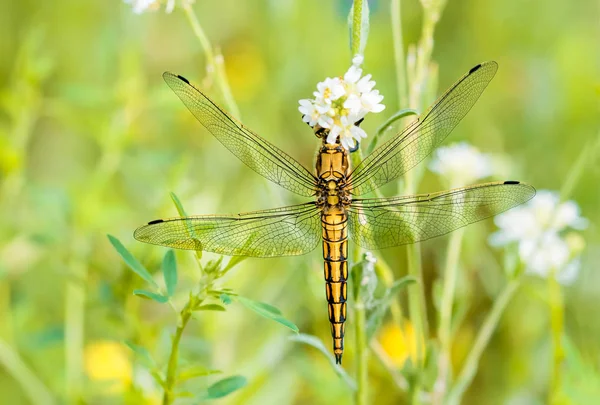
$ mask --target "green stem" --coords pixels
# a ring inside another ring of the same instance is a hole
[[[464,393],[471,383],[477,371],[480,358],[499,322],[501,316],[508,303],[515,293],[520,285],[520,280],[516,279],[510,281],[504,288],[494,303],[492,309],[486,318],[475,340],[475,342],[455,383],[448,395],[446,405],[457,405],[461,403],[461,399]]]
[[[357,390],[355,393],[355,401],[356,405],[368,405],[368,361],[366,317],[366,311],[364,303],[359,296],[355,305],[355,330],[356,352],[357,359],[356,363],[357,369]]]
[[[181,318],[176,330],[175,334],[172,339],[171,349],[169,358],[165,383],[165,389],[163,397],[163,405],[171,405],[175,399],[174,390],[173,390],[176,382],[176,378],[178,359],[179,346],[182,334],[192,314],[191,307],[191,300],[183,309],[181,312]]]
[[[410,245],[407,250],[408,256],[408,274],[414,277],[417,281],[417,285],[408,289],[409,313],[415,332],[416,362],[418,366],[423,366],[425,355],[425,349],[423,343],[428,334],[427,329],[428,329],[427,322],[425,318],[424,291],[424,286],[422,274],[421,257],[421,252],[420,245]]]
[[[17,352],[10,347],[5,341],[0,340],[0,363],[13,378],[20,384],[24,394],[26,395],[32,404],[41,405],[51,405],[55,403],[54,399],[51,393],[24,362],[20,357]]]
[[[229,83],[225,72],[224,63],[224,59],[221,54],[214,51],[212,46],[189,2],[183,2],[182,7],[191,26],[194,33],[198,39],[205,54],[207,61],[207,69],[210,73],[214,73],[216,78],[217,83],[225,101],[227,108],[235,118],[241,119],[240,111],[233,97]]]
[[[362,18],[363,4],[363,0],[354,0],[353,5],[352,31],[352,56],[356,55],[360,53]]]
[[[548,400],[549,405],[559,403],[562,377],[562,366],[565,356],[564,349],[562,343],[562,338],[564,326],[564,304],[563,297],[560,285],[556,278],[556,272],[554,271],[548,276],[549,302],[553,354],[552,369],[552,374]]]
[[[72,273],[72,279],[67,282],[65,294],[65,359],[66,363],[65,368],[66,398],[71,402],[75,403],[81,394],[83,378],[84,327],[85,319],[85,308],[86,294],[84,282],[87,276],[87,271],[85,260],[81,259],[82,254],[75,245],[71,253],[75,257],[70,264],[70,269]]]
[[[356,405],[368,405],[368,359],[366,317],[366,308],[361,296],[357,293],[355,305],[355,341],[356,347],[357,389],[355,392],[355,401]],[[360,52],[363,3],[363,0],[354,0],[353,7],[352,30],[352,57]],[[358,153],[353,153],[352,162],[355,168],[360,164],[362,157],[359,149]],[[353,252],[354,263],[358,263],[360,259],[360,248],[355,245]],[[356,288],[356,291],[360,292],[360,288]]]
[[[394,53],[394,57],[396,69],[396,76],[398,97],[400,108],[406,108],[408,105],[408,89],[406,69],[404,48],[402,30],[401,5],[399,0],[391,0],[391,14],[392,34]]]
[[[402,391],[406,391],[409,389],[409,385],[405,378],[398,371],[396,366],[393,362],[389,357],[381,345],[376,339],[371,341],[370,346],[371,351],[375,354],[375,356],[380,362],[390,375],[396,386]]]
[[[441,346],[441,351],[439,360],[438,375],[437,381],[435,385],[435,398],[440,404],[447,388],[448,378],[452,375],[451,364],[451,342],[452,320],[452,313],[457,277],[461,246],[464,234],[464,227],[452,233],[448,244],[445,268],[445,272],[440,311],[440,316],[438,334]]]

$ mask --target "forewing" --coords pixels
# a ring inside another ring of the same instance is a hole
[[[226,216],[211,215],[164,219],[152,221],[136,230],[134,236],[138,241],[180,249],[209,251],[224,255],[262,257],[270,257],[305,254],[313,250],[320,240],[320,211],[313,202],[304,204]]]
[[[473,106],[497,71],[497,63],[492,61],[480,64],[473,68],[460,79],[427,110],[418,120],[414,122],[392,139],[380,146],[362,161],[349,176],[352,188],[351,193],[355,195],[362,195],[387,183],[399,177],[417,164],[430,154],[447,136]]]
[[[422,241],[445,234],[467,225],[493,216],[530,200],[535,194],[535,188],[519,182],[499,182],[484,184],[442,192],[412,196],[375,199],[354,200],[349,210],[349,233],[354,242],[367,249],[380,249]]]
[[[164,80],[203,126],[217,138],[220,142],[243,162],[255,171],[271,181],[291,191],[304,196],[310,196],[315,194],[317,180],[313,174],[289,155],[248,129],[220,108],[210,99],[189,83],[188,79],[165,71],[163,75]]]

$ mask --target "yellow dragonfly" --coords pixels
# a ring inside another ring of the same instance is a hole
[[[453,85],[421,116],[394,137],[381,145],[355,167],[351,169],[348,151],[342,147],[339,138],[335,144],[326,143],[328,129],[315,127],[315,135],[323,140],[317,155],[315,171],[309,170],[283,151],[250,130],[224,111],[183,77],[167,72],[162,77],[202,125],[245,164],[264,177],[290,191],[313,199],[303,204],[231,215],[205,215],[154,220],[136,230],[134,236],[138,241],[180,249],[209,251],[225,255],[237,255],[263,258],[306,254],[322,243],[329,318],[336,362],[342,363],[344,328],[347,317],[348,239],[367,250],[380,249],[413,243],[446,234],[466,225],[488,218],[525,202],[535,195],[534,187],[515,181],[494,182],[434,193],[386,198],[357,198],[399,177],[427,157],[446,137],[473,106],[497,71],[497,64],[492,61],[479,64],[471,69]]]

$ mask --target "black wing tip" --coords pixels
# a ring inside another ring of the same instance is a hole
[[[177,75],[178,78],[188,84],[190,84],[190,82],[184,77],[180,75]]]
[[[510,181],[505,181],[504,184],[509,185],[517,185],[522,183],[520,181],[508,180]]]
[[[151,225],[160,223],[165,222],[163,219],[158,219],[156,220],[151,221],[146,225]]]
[[[184,82],[189,85],[191,85],[191,82],[190,84],[189,80],[182,76],[168,71],[166,71],[163,73],[163,77],[166,81],[169,78],[176,78]]]
[[[469,74],[471,74],[476,71],[482,67],[482,64],[479,64],[475,66],[469,70]]]

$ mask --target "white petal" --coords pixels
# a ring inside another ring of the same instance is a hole
[[[362,137],[363,138],[366,138],[367,136],[366,132],[361,128],[354,125],[353,125],[350,130],[354,138],[360,141]]]
[[[364,56],[360,54],[356,54],[353,58],[352,60],[352,64],[356,66],[361,66],[364,60]]]
[[[360,78],[362,74],[362,69],[359,68],[355,66],[351,66],[345,74],[344,77],[344,81],[348,83],[356,83]]]
[[[326,115],[320,115],[318,118],[317,122],[321,127],[326,128],[331,128],[333,124],[333,118],[330,117]]]
[[[328,144],[335,144],[340,131],[340,128],[337,126],[333,126],[330,130],[326,140]]]

